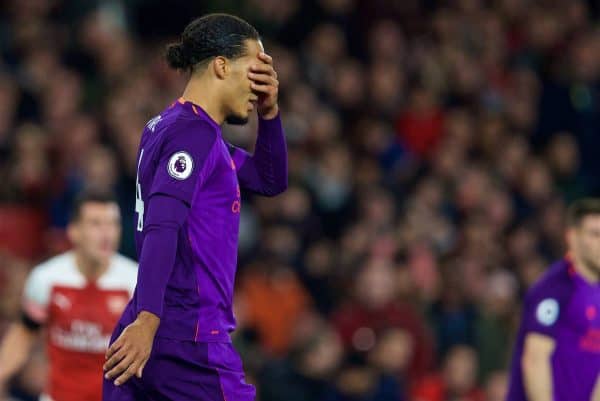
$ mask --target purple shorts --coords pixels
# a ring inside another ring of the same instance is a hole
[[[156,337],[151,356],[144,369],[142,378],[133,377],[122,386],[114,386],[113,381],[103,380],[103,401],[189,401],[255,401],[255,388],[245,382],[241,359],[231,343],[182,341]],[[119,326],[113,335],[112,343],[122,330]]]

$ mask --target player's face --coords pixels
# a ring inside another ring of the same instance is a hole
[[[245,55],[230,61],[230,72],[228,79],[227,91],[225,100],[226,114],[226,122],[233,124],[243,124],[247,123],[250,113],[255,109],[258,96],[251,90],[251,80],[247,77],[251,66],[262,62],[258,57],[259,52],[265,52],[262,43],[256,40],[245,40],[246,51]]]
[[[121,226],[119,206],[115,203],[88,202],[83,205],[81,209],[79,219],[70,224],[69,229],[69,236],[78,252],[80,252],[87,258],[97,264],[106,264],[117,249],[121,233]]]
[[[571,244],[572,251],[575,252],[578,259],[585,263],[588,268],[593,270],[594,273],[600,275],[600,215],[590,215],[583,218],[579,226],[573,229]]]

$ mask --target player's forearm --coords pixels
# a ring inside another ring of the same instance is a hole
[[[33,345],[38,334],[33,332],[20,323],[16,323],[11,326],[0,344],[0,386],[6,382],[20,370],[27,361]]]
[[[553,401],[553,389],[552,370],[549,356],[525,354],[522,362],[524,387],[528,396],[528,401]]]
[[[591,401],[600,401],[600,374],[599,374],[596,381],[592,395]]]
[[[160,324],[160,318],[156,314],[143,310],[137,315],[136,321],[145,327],[152,336],[155,334]]]
[[[140,257],[137,290],[137,311],[147,311],[160,318],[162,314],[164,298],[167,283],[174,266],[177,251],[178,233],[188,214],[188,208],[184,203],[172,197],[158,195],[152,197],[149,202],[144,241]]]
[[[287,188],[288,180],[287,149],[281,118],[278,115],[271,119],[267,119],[259,118],[259,124],[258,135],[253,156],[244,161],[238,172],[245,187],[261,194],[269,196],[273,196],[282,192]]]

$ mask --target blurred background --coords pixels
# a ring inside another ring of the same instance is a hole
[[[186,0],[3,0],[0,9],[0,335],[19,314],[23,281],[34,264],[69,247],[64,231],[70,206],[79,189],[91,186],[115,191],[123,213],[122,253],[133,257],[135,157],[143,124],[181,95],[187,76],[169,70],[162,58],[164,49],[195,16],[217,11],[239,14],[257,27],[279,73],[282,114],[289,147],[290,188],[275,200],[245,195],[242,215],[236,311],[239,325],[234,341],[244,360],[249,380],[258,385],[258,401],[502,401],[507,383],[507,367],[523,294],[553,260],[563,255],[563,217],[566,204],[580,196],[600,195],[600,31],[597,25],[600,2],[569,0],[245,0],[190,1]],[[13,385],[16,399],[31,400],[43,387],[46,366],[41,349]],[[255,120],[245,127],[226,127],[226,136],[234,143],[252,150],[257,125]]]

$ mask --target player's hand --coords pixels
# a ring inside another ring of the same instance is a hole
[[[156,315],[142,311],[133,323],[126,327],[118,338],[109,348],[106,353],[106,362],[103,368],[105,372],[105,378],[109,380],[115,379],[114,384],[118,386],[123,384],[133,376],[142,377],[143,370],[150,356],[155,334],[161,320]]]
[[[248,78],[252,81],[251,88],[258,96],[257,110],[260,116],[265,119],[270,119],[276,117],[279,111],[278,106],[278,91],[279,83],[277,79],[277,74],[273,67],[273,58],[265,53],[261,52],[257,57],[264,63],[259,63],[250,67]]]

